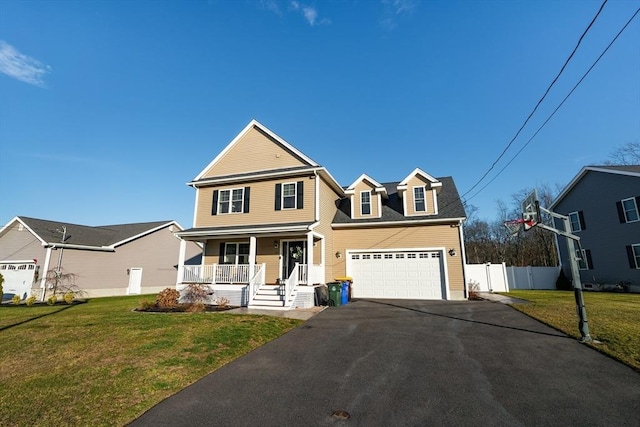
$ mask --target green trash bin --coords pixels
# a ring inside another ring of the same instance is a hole
[[[331,282],[327,283],[329,298],[329,306],[340,306],[341,304],[342,282]]]

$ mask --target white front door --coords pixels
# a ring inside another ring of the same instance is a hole
[[[127,294],[141,294],[142,272],[142,268],[130,268],[129,273],[129,283],[128,287]]]
[[[430,250],[391,250],[385,251],[349,251],[347,262],[347,275],[353,278],[352,295],[357,298],[419,299],[437,300],[446,298],[446,291],[443,278],[442,252]]]

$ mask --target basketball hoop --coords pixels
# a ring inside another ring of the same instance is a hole
[[[524,219],[520,218],[522,219],[517,219],[504,222],[504,225],[508,230],[511,236],[516,237],[520,232],[520,231],[529,229],[534,225],[533,221]]]

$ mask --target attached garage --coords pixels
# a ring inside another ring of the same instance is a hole
[[[372,251],[347,250],[347,275],[353,278],[352,296],[356,298],[413,299],[442,300],[447,298],[443,258],[443,252],[439,250],[428,249],[396,250]]]

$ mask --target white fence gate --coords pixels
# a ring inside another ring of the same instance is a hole
[[[467,284],[469,288],[471,283],[477,283],[479,292],[506,292],[517,289],[522,290],[551,290],[556,289],[556,281],[560,271],[560,267],[506,267],[505,263],[499,264],[488,264],[469,264],[465,265]]]

